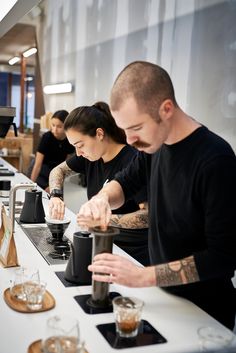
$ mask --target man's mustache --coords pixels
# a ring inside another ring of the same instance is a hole
[[[130,145],[138,149],[139,148],[147,148],[151,146],[150,144],[143,141],[137,141],[132,144]]]

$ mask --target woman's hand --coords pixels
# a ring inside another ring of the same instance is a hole
[[[49,214],[50,218],[61,220],[64,218],[65,210],[65,205],[63,201],[58,197],[52,197],[49,202]]]
[[[88,228],[96,226],[100,226],[102,230],[106,230],[111,216],[111,211],[107,196],[105,193],[101,193],[93,197],[89,201],[82,205],[79,212],[77,216],[77,222],[80,226],[84,228]]]
[[[117,255],[106,253],[102,253],[94,257],[92,264],[88,266],[89,271],[93,272],[93,279],[97,281],[115,283],[129,287],[144,287],[155,286],[156,284],[155,270],[154,267],[140,267],[136,265],[132,262],[124,257]]]

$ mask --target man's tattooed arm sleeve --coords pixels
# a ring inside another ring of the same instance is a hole
[[[162,287],[173,286],[177,285],[190,283],[199,281],[199,277],[193,256],[191,256],[180,260],[171,262],[163,264],[157,265],[155,267],[156,278],[156,282],[157,286]]]

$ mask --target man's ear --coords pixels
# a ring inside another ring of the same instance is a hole
[[[162,120],[165,120],[170,118],[173,114],[175,107],[171,99],[165,99],[161,104],[159,108],[159,114]]]
[[[101,128],[97,128],[96,131],[96,136],[100,139],[98,140],[102,141],[104,137],[104,130]]]

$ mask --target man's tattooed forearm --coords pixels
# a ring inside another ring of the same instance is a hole
[[[190,283],[194,282],[199,281],[199,277],[194,260],[193,256],[191,256],[180,260],[155,266],[156,276],[156,282],[158,286],[163,287],[171,286]]]

